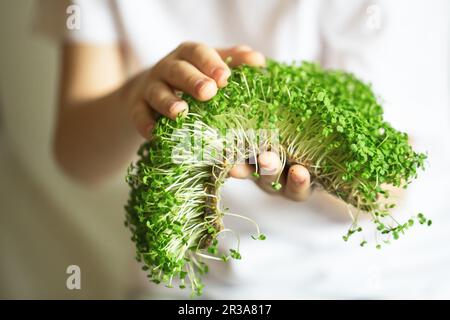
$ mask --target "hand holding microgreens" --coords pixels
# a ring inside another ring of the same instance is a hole
[[[384,186],[406,187],[417,175],[417,170],[424,167],[425,154],[414,152],[408,142],[407,134],[397,131],[383,119],[383,110],[370,87],[349,73],[335,70],[324,70],[316,64],[306,63],[289,65],[270,61],[264,69],[244,66],[234,69],[228,85],[209,101],[199,102],[188,96],[182,97],[189,103],[190,111],[174,120],[161,117],[154,131],[154,138],[142,145],[139,151],[140,160],[129,168],[127,180],[131,188],[127,210],[126,224],[132,231],[132,239],[136,244],[137,260],[143,262],[150,279],[157,283],[162,282],[170,287],[177,278],[182,289],[189,283],[194,293],[200,295],[203,287],[199,276],[208,271],[203,259],[216,259],[226,261],[230,258],[240,259],[239,244],[227,254],[218,254],[218,234],[234,232],[223,225],[222,217],[232,215],[254,222],[243,216],[230,213],[220,207],[220,189],[233,165],[236,154],[245,159],[255,159],[262,150],[276,150],[283,164],[301,164],[310,171],[312,183],[357,209],[347,233],[343,237],[346,242],[354,233],[363,231],[357,220],[360,214],[369,214],[380,235],[376,247],[392,238],[396,239],[417,221],[421,224],[432,225],[421,213],[404,223],[397,222],[389,213],[394,204],[379,201],[381,197],[389,199],[389,194]],[[194,143],[190,151],[201,151],[202,159],[213,159],[213,161],[193,161],[191,152],[176,152],[184,132],[191,137],[201,137],[200,143]],[[264,135],[248,133],[259,129],[275,129],[278,133],[278,145]],[[234,131],[232,144],[222,135],[215,134],[228,130]],[[266,239],[255,223],[257,232],[253,239]],[[281,189],[282,185],[277,181],[272,185],[275,190]],[[223,149],[205,148],[206,144],[224,147]],[[236,147],[240,143],[248,145],[244,151]],[[367,242],[363,240],[359,245],[364,246]]]

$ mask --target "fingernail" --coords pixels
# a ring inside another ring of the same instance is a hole
[[[303,177],[295,175],[291,175],[291,179],[296,185],[300,185],[304,183],[307,180]]]
[[[266,169],[268,168],[261,168],[260,173],[261,175],[265,175],[269,176],[271,175],[275,175],[277,172],[276,168]]]
[[[200,93],[206,85],[207,85],[208,81],[203,79],[201,79],[197,81],[195,85],[195,91],[198,93]]]
[[[260,163],[261,167],[261,174],[264,175],[272,175],[276,173],[277,171],[277,167],[276,167],[271,163]]]
[[[235,47],[235,50],[239,52],[252,51],[252,48],[246,45],[239,45]]]
[[[217,90],[217,88],[213,82],[207,79],[199,79],[195,85],[195,92],[199,95],[203,96],[210,97],[214,96]]]
[[[265,57],[262,53],[258,52],[254,52],[254,64],[256,65],[265,66],[266,61]]]
[[[266,175],[276,174],[278,168],[276,160],[276,158],[274,159],[271,154],[264,154],[259,157],[259,162],[261,169],[261,174]]]
[[[188,106],[186,102],[182,101],[176,101],[170,106],[169,111],[172,115],[176,115],[183,111],[187,109]]]
[[[219,68],[215,68],[212,73],[212,75],[216,82],[220,85],[225,85],[227,84],[227,80],[231,73],[229,69],[225,69],[220,67]]]

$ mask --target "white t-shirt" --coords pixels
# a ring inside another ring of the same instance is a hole
[[[447,247],[450,242],[450,222],[448,201],[450,174],[448,166],[450,137],[449,78],[449,4],[445,1],[350,1],[230,0],[226,1],[176,0],[153,1],[139,0],[84,0],[73,1],[81,10],[80,30],[69,30],[66,26],[66,2],[46,0],[39,4],[37,28],[56,39],[82,43],[105,44],[123,41],[144,68],[151,66],[185,40],[199,41],[214,47],[224,47],[245,43],[268,56],[282,61],[315,60],[327,67],[346,69],[373,83],[375,89],[385,100],[386,117],[394,126],[409,133],[418,149],[429,151],[429,164],[427,170],[411,187],[396,213],[400,219],[421,211],[434,220],[432,229],[417,227],[402,239],[380,251],[372,247],[360,248],[357,241],[345,244],[341,238],[351,221],[347,217],[338,216],[329,208],[323,208],[316,194],[304,205],[265,194],[250,182],[230,179],[223,188],[223,201],[232,212],[243,214],[256,221],[268,238],[265,242],[251,240],[249,236],[255,230],[244,222],[228,219],[226,224],[240,233],[243,260],[228,264],[210,263],[210,275],[206,278],[205,298],[450,298],[450,279],[446,271],[450,268],[450,254]],[[142,297],[186,297],[188,292],[149,286]],[[138,272],[124,277],[144,276]]]

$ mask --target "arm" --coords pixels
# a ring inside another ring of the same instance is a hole
[[[188,93],[200,100],[208,100],[214,96],[218,88],[225,85],[230,71],[219,54],[232,57],[235,65],[244,63],[256,65],[264,65],[264,57],[259,53],[244,46],[235,47],[230,49],[216,50],[197,43],[184,43],[151,68],[144,71],[130,79],[125,79],[124,62],[120,45],[106,46],[99,46],[75,44],[65,44],[62,49],[61,81],[59,105],[54,138],[54,153],[57,161],[66,173],[79,180],[89,183],[96,183],[117,172],[130,162],[140,143],[149,138],[157,113],[173,118],[180,112],[187,108],[187,104],[174,94],[174,88]]]
[[[62,50],[59,108],[57,115],[54,139],[54,152],[56,160],[67,173],[79,180],[90,183],[95,183],[116,172],[130,161],[132,155],[142,140],[133,125],[128,119],[123,84],[125,76],[120,47],[116,46],[95,46],[74,44],[64,46]]]
[[[181,90],[202,101],[211,99],[221,87],[225,86],[231,73],[228,65],[223,61],[231,56],[231,66],[246,64],[260,66],[266,63],[262,55],[246,46],[239,46],[228,49],[214,49],[198,43],[183,43],[154,66],[143,71],[130,79],[125,78],[123,58],[119,46],[64,45],[63,51],[60,99],[54,142],[55,157],[63,169],[70,175],[84,182],[97,183],[121,169],[130,162],[138,147],[145,139],[149,139],[157,117],[161,115],[174,119],[181,112],[187,109],[188,105],[175,94],[175,90]],[[309,194],[309,173],[303,166],[295,165],[290,168],[286,181],[285,195],[294,200],[304,200]],[[258,160],[261,168],[267,168],[268,174],[261,177],[258,182],[265,190],[269,190],[271,183],[278,175],[281,165],[279,158],[276,154],[269,152],[260,156]],[[231,176],[238,178],[248,178],[253,170],[247,165],[238,165],[230,172]]]

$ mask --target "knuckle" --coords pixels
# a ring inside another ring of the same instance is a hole
[[[193,57],[199,56],[209,48],[205,45],[201,43],[195,43],[191,48],[191,53]]]
[[[149,76],[150,78],[155,79],[160,78],[166,71],[168,67],[172,62],[174,59],[173,57],[167,56],[159,61],[150,69]]]
[[[168,62],[166,68],[168,77],[171,79],[178,78],[180,75],[184,65],[186,63],[180,60],[172,60]]]
[[[189,47],[194,43],[190,41],[185,41],[181,43],[178,46],[175,51],[181,52],[182,51]]]
[[[156,90],[156,86],[153,85],[148,88],[147,95],[147,100],[152,107],[154,103],[154,102],[156,98],[157,93],[158,95],[158,90]]]
[[[182,43],[181,43],[177,51],[183,55],[191,54],[195,49],[198,45],[198,43],[197,42],[187,41]]]
[[[204,44],[196,42],[195,43],[191,43],[185,48],[184,55],[185,56],[191,59],[201,59],[204,55],[204,53],[208,51],[209,47]]]

